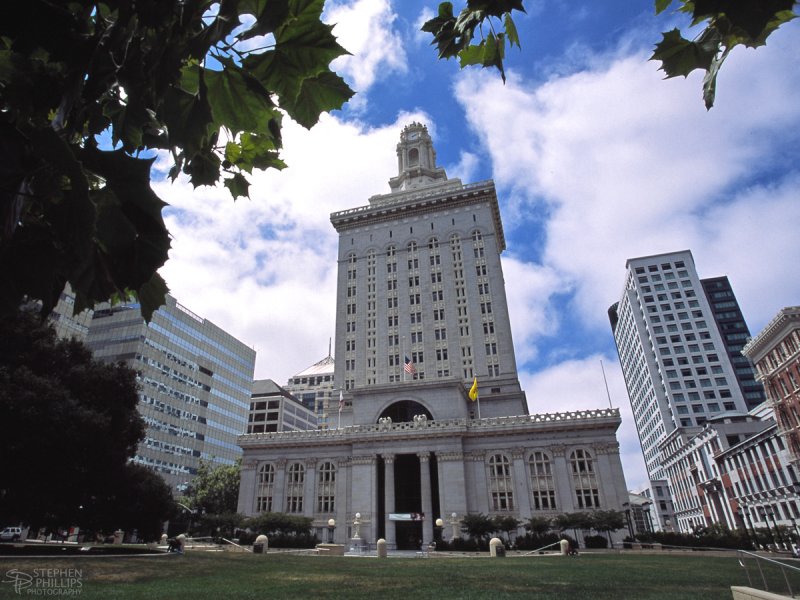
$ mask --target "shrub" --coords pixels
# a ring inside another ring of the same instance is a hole
[[[584,540],[586,548],[593,549],[603,549],[608,547],[608,542],[606,537],[602,535],[592,535],[588,536],[585,536]]]

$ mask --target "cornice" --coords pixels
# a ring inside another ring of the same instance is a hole
[[[429,420],[422,422],[410,422],[358,425],[335,429],[249,434],[239,435],[238,442],[242,448],[305,447],[357,444],[367,442],[394,442],[404,440],[428,440],[432,438],[459,437],[480,438],[500,435],[531,434],[540,435],[545,432],[605,429],[616,431],[621,422],[619,408],[584,411],[470,419]]]
[[[754,363],[758,362],[766,352],[770,351],[775,342],[775,338],[784,327],[791,326],[793,322],[796,327],[800,327],[800,306],[784,307],[778,313],[757,335],[749,340],[742,350],[742,354],[748,357]]]
[[[452,188],[435,186],[430,189],[424,188],[418,191],[385,195],[386,200],[373,204],[331,213],[330,219],[335,229],[340,232],[371,223],[397,220],[401,215],[418,214],[484,200],[489,201],[491,207],[500,253],[505,249],[505,240],[494,183],[491,179],[479,182],[458,186]],[[396,202],[391,200],[396,196]]]

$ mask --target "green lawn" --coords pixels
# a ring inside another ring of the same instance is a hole
[[[142,598],[187,599],[250,598],[262,600],[280,598],[402,598],[408,600],[431,598],[522,598],[578,600],[583,599],[731,599],[730,585],[747,585],[747,578],[735,557],[717,557],[700,554],[679,555],[583,554],[576,558],[549,556],[490,558],[368,558],[304,556],[276,553],[262,554],[190,552],[185,555],[149,557],[64,559],[0,559],[0,574],[5,580],[10,569],[32,574],[34,569],[55,569],[76,568],[81,570],[80,598]],[[1,583],[0,598],[18,597],[10,583]]]

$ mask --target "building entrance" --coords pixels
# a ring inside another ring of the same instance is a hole
[[[422,513],[421,489],[420,480],[420,462],[417,454],[402,454],[396,456],[394,461],[395,477],[395,513],[405,514]],[[422,536],[422,523],[418,521],[395,521],[397,549],[417,549],[421,546]]]

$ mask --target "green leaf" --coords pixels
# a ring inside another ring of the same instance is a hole
[[[650,60],[658,60],[662,62],[661,69],[665,71],[667,78],[683,75],[685,78],[692,71],[696,69],[708,70],[719,49],[718,37],[712,32],[707,35],[705,39],[700,38],[698,42],[692,42],[682,37],[680,32],[677,28],[662,34],[663,38],[656,48]]]
[[[510,13],[505,16],[504,20],[504,24],[506,35],[508,39],[510,47],[515,45],[519,48],[521,48],[518,33],[514,22],[512,18]]]
[[[216,127],[224,126],[235,135],[242,131],[261,130],[272,115],[274,107],[266,91],[255,81],[244,73],[233,61],[220,59],[225,68],[221,71],[205,70],[204,77],[207,87],[207,96]]]
[[[287,166],[279,157],[273,138],[266,136],[260,136],[255,134],[245,133],[240,136],[239,145],[239,156],[236,161],[231,161],[237,167],[249,173],[254,168],[261,169],[274,168],[281,170]]]
[[[340,108],[344,103],[352,97],[354,93],[341,77],[332,72],[328,71],[322,73],[315,77],[304,80],[295,102],[284,107],[292,118],[306,128],[310,128],[318,122],[320,113]]]
[[[138,289],[136,294],[140,304],[142,315],[146,322],[150,323],[153,313],[166,303],[166,296],[169,291],[167,284],[158,273],[154,273],[150,280],[145,283]]]
[[[712,108],[715,100],[716,86],[717,75],[722,64],[726,58],[730,50],[726,50],[717,58],[713,60],[704,78],[703,85],[703,96],[705,105],[708,111]]]
[[[657,15],[664,11],[671,4],[672,0],[656,0],[655,5],[656,15]]]
[[[234,176],[225,180],[224,184],[229,190],[234,199],[234,200],[240,197],[249,197],[249,181],[240,173],[236,173]]]

